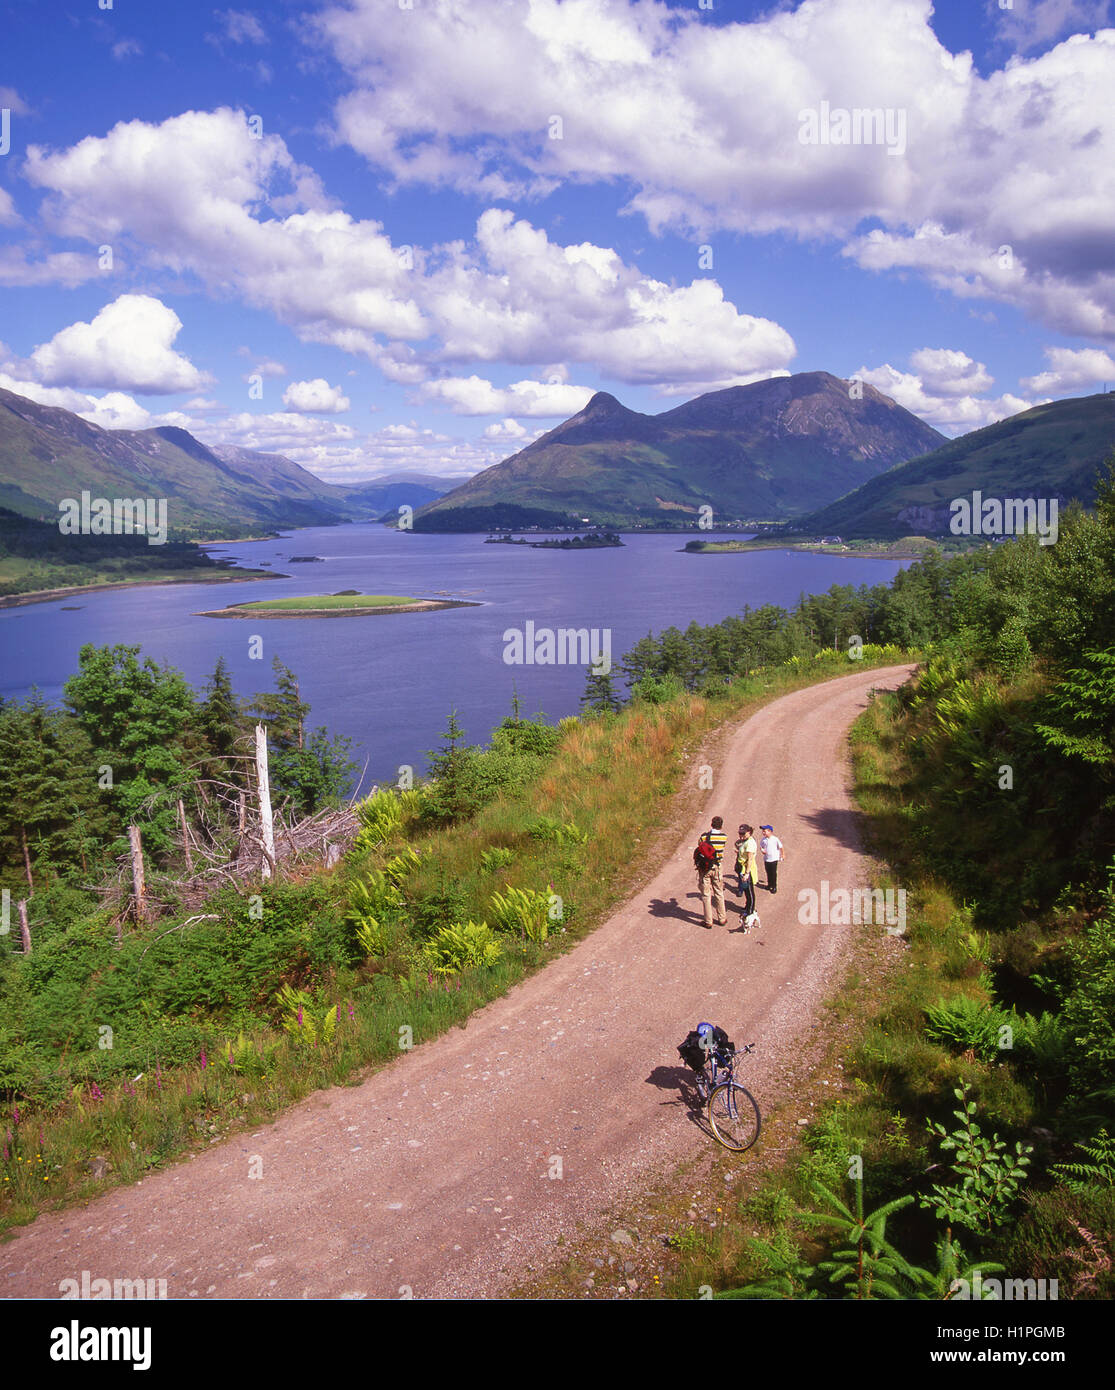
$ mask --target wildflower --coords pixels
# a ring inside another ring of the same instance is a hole
[[[91,1099],[98,1101],[103,1100],[104,1096],[96,1082],[91,1082]]]
[[[297,1021],[300,1028],[303,1026],[303,1009],[300,1003],[297,1010]]]
[[[341,1021],[341,1004],[338,1002],[336,1006],[336,1022],[339,1024]]]
[[[354,1018],[354,1007],[351,1001],[348,1004],[348,1017],[351,1022]]]
[[[14,1106],[13,1109],[14,1123],[18,1126],[20,1119],[20,1115],[18,1106]]]
[[[201,1051],[200,1058],[201,1065],[204,1070],[208,1065],[208,1059],[204,1047]]]

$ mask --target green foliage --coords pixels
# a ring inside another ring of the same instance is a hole
[[[680,679],[675,676],[655,676],[647,675],[637,682],[631,687],[631,698],[653,706],[667,703],[677,698],[683,693],[685,688]]]
[[[587,842],[588,835],[571,822],[560,822],[551,817],[543,816],[532,822],[527,831],[531,838],[546,843],[580,845]]]
[[[510,848],[502,846],[495,846],[481,853],[480,862],[482,869],[487,873],[497,873],[509,867],[514,861],[515,857],[514,853]]]
[[[977,1109],[976,1102],[968,1100],[969,1088],[965,1086],[953,1091],[962,1108],[953,1112],[960,1124],[950,1132],[940,1123],[928,1122],[929,1133],[937,1137],[941,1149],[953,1153],[952,1167],[957,1181],[950,1185],[936,1184],[931,1189],[933,1196],[919,1201],[922,1208],[933,1209],[938,1217],[977,1233],[986,1232],[1006,1222],[1010,1205],[1025,1179],[1033,1147],[1016,1142],[1013,1155],[997,1134],[984,1136],[974,1118]]]
[[[369,917],[374,920],[395,915],[403,905],[403,895],[382,869],[374,869],[365,877],[356,879],[349,891],[349,920],[358,925]]]
[[[386,862],[383,869],[383,874],[396,888],[401,889],[407,880],[411,878],[421,867],[422,860],[421,855],[409,846]]]
[[[48,708],[36,691],[25,704],[10,702],[0,707],[0,765],[3,769],[3,795],[0,799],[0,883],[9,888],[16,899],[44,886],[44,877],[53,869],[69,877],[93,873],[119,828],[119,820],[111,814],[110,803],[97,787],[96,759],[88,736],[76,721]]]
[[[529,940],[539,942],[546,940],[549,928],[549,912],[550,900],[548,895],[532,889],[524,889],[508,886],[502,894],[497,892],[492,896],[491,907],[498,927],[501,931],[522,933]]]
[[[978,1271],[982,1276],[1002,1271],[1002,1266],[991,1262],[970,1263],[948,1231],[936,1242],[936,1269],[914,1265],[887,1236],[886,1228],[889,1218],[913,1204],[913,1196],[905,1196],[886,1202],[865,1216],[862,1181],[854,1181],[854,1204],[850,1206],[825,1184],[813,1183],[812,1194],[823,1210],[801,1214],[808,1224],[832,1229],[837,1246],[830,1257],[811,1265],[799,1255],[766,1242],[751,1242],[769,1268],[762,1280],[718,1295],[722,1298],[817,1299],[836,1286],[842,1298],[860,1300],[948,1300],[963,1279],[971,1286]]]
[[[288,801],[295,817],[310,816],[324,806],[338,802],[352,781],[356,766],[348,756],[351,740],[342,736],[331,737],[323,726],[307,732],[304,722],[311,708],[301,697],[298,681],[293,672],[276,657],[273,662],[277,691],[257,694],[248,706],[267,729],[269,750],[269,773],[275,802]]]
[[[111,766],[113,786],[109,795],[123,825],[133,821],[143,824],[145,845],[150,852],[164,853],[172,847],[175,835],[174,801],[187,794],[193,780],[182,739],[186,726],[197,718],[195,697],[179,671],[158,666],[151,659],[139,660],[140,646],[96,647],[88,643],[79,650],[79,671],[63,685],[65,700],[93,745],[97,762]]]
[[[1085,653],[1083,666],[1068,670],[1044,702],[1044,722],[1036,725],[1036,729],[1049,747],[1054,748],[1067,757],[1081,760],[1097,769],[1097,774],[1109,783],[1115,775],[1115,649]]]
[[[367,957],[382,957],[387,953],[393,943],[393,933],[370,914],[365,913],[356,922],[356,938],[359,946]]]
[[[448,926],[439,930],[423,947],[423,959],[435,974],[456,975],[467,969],[490,966],[496,962],[502,954],[503,948],[487,923],[469,922]]]
[[[341,1009],[337,1004],[317,1005],[309,991],[296,989],[285,983],[277,995],[277,1001],[283,1010],[282,1028],[298,1042],[307,1046],[319,1045],[329,1047],[334,1042]]]
[[[622,707],[622,700],[615,692],[610,672],[600,673],[590,671],[586,683],[585,690],[581,697],[580,704],[586,711],[599,714],[605,714],[617,711]]]
[[[388,787],[376,791],[357,804],[356,810],[363,826],[354,845],[358,849],[370,849],[403,832],[412,819],[419,815],[423,796],[418,789],[396,790]]]
[[[926,1009],[926,1033],[931,1038],[960,1051],[972,1050],[978,1058],[986,1061],[1000,1059],[1004,1047],[1014,1047],[1016,1030],[1021,1031],[1019,1018],[1014,1012],[980,1002],[966,995],[960,995]]]
[[[1053,1171],[1060,1175],[1066,1187],[1072,1192],[1079,1193],[1098,1187],[1110,1188],[1115,1185],[1115,1137],[1109,1135],[1103,1127],[1090,1143],[1080,1142],[1076,1148],[1091,1161],[1053,1165]]]
[[[427,786],[422,815],[427,824],[453,824],[474,815],[502,794],[510,795],[526,786],[553,754],[561,737],[560,732],[539,721],[507,719],[494,731],[490,748],[462,745],[464,731],[459,727],[454,710],[450,715],[443,746],[430,754],[430,770],[434,780]]]
[[[1067,980],[1057,985],[1061,998],[1060,1020],[1065,1033],[1074,1046],[1072,1073],[1080,1089],[1110,1080],[1115,1062],[1115,890],[1108,888],[1104,913],[1086,927],[1080,936],[1065,943],[1065,954],[1069,967]]]

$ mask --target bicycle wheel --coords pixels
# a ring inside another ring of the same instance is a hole
[[[750,1092],[738,1082],[720,1084],[710,1095],[708,1103],[708,1117],[713,1133],[719,1142],[733,1152],[742,1152],[750,1148],[758,1139],[761,1125],[759,1107]]]

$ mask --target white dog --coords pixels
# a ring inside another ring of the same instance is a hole
[[[755,912],[751,912],[744,920],[745,931],[749,931],[753,928],[758,928],[761,924],[760,915]]]

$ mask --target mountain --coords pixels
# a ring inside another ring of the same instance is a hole
[[[1048,403],[957,438],[926,454],[893,467],[828,506],[795,521],[793,529],[813,534],[838,534],[844,537],[892,537],[907,534],[949,534],[950,501],[981,491],[985,497],[1057,498],[1061,506],[1076,498],[1088,506],[1095,500],[1095,474],[1115,445],[1115,392]]]
[[[609,393],[597,392],[583,410],[514,455],[477,475],[416,514],[416,530],[480,530],[503,526],[603,524],[638,525],[696,521],[701,506],[711,505],[715,520],[792,517],[816,506],[819,499],[833,500],[897,462],[936,447],[945,437],[870,386],[863,386],[861,399],[850,399],[848,383],[823,372],[809,372],[709,393],[656,416],[630,411]]]
[[[182,429],[163,427],[137,431],[104,429],[60,408],[46,406],[0,389],[0,505],[28,517],[57,521],[60,501],[86,490],[94,497],[167,498],[170,531],[177,537],[242,533],[247,529],[323,525],[345,519],[345,510],[332,487],[290,461],[266,455],[258,466],[245,457],[250,451],[230,450],[227,460]]]
[[[432,478],[414,482],[394,477],[347,485],[328,484],[287,457],[234,446],[206,446],[183,428],[163,427],[137,431],[103,429],[66,410],[43,405],[0,388],[0,507],[30,518],[58,522],[60,500],[88,491],[95,498],[167,498],[170,533],[179,538],[232,536],[258,531],[373,519],[404,504],[417,507],[436,499],[461,480]]]

